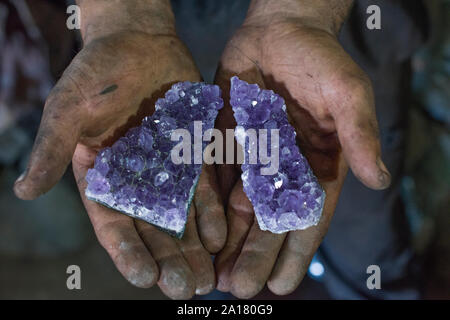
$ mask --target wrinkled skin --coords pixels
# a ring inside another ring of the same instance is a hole
[[[161,97],[171,84],[181,81],[200,81],[200,76],[187,49],[175,35],[141,33],[134,31],[109,34],[87,43],[74,59],[54,88],[48,98],[27,171],[15,184],[15,192],[21,199],[33,199],[50,189],[61,177],[71,160],[81,196],[99,241],[109,254],[118,269],[128,281],[139,287],[147,288],[157,283],[166,295],[175,299],[192,297],[194,293],[206,294],[215,287],[215,276],[210,254],[220,250],[226,238],[226,227],[221,198],[218,194],[214,168],[204,167],[183,239],[176,240],[167,234],[144,222],[136,220],[86,199],[84,193],[86,186],[85,176],[88,169],[92,167],[97,153],[100,148],[111,144],[130,128],[139,124],[143,117],[151,113],[156,98]]]
[[[371,85],[367,77],[345,52],[332,32],[305,23],[300,19],[282,19],[258,18],[244,24],[229,42],[223,54],[220,67],[215,80],[227,94],[230,87],[229,76],[236,75],[250,83],[257,83],[262,87],[273,90],[283,96],[286,101],[289,120],[296,130],[299,145],[327,194],[322,219],[318,225],[305,230],[279,234],[274,234],[259,229],[251,204],[242,189],[239,167],[231,165],[223,165],[218,170],[219,185],[226,200],[228,229],[228,238],[224,248],[215,259],[219,290],[228,291],[240,298],[252,298],[266,285],[274,293],[280,295],[288,294],[295,290],[304,276],[312,258],[327,231],[349,165],[357,177],[367,186],[374,189],[385,189],[390,183],[389,173],[380,159],[380,146]],[[217,126],[221,129],[235,127],[232,110],[228,104],[219,115]],[[224,96],[224,102],[228,101],[230,97]]]

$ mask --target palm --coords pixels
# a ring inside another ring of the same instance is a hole
[[[289,120],[297,131],[298,143],[326,192],[327,196],[322,218],[319,224],[306,230],[279,235],[261,231],[257,226],[252,207],[242,189],[242,182],[238,178],[239,172],[236,167],[224,166],[219,170],[219,180],[224,194],[229,195],[227,216],[229,225],[228,243],[216,260],[220,289],[232,292],[239,297],[249,298],[259,292],[267,281],[270,289],[277,294],[287,294],[296,288],[304,275],[311,258],[325,234],[337,202],[347,169],[345,158],[351,163],[369,161],[361,157],[359,151],[355,160],[348,152],[359,144],[358,137],[352,137],[359,126],[367,126],[369,131],[376,131],[376,126],[369,82],[363,73],[343,50],[333,36],[323,31],[307,28],[291,23],[280,23],[267,30],[250,26],[243,27],[229,43],[222,57],[222,62],[215,80],[229,92],[229,77],[235,74],[249,82],[257,83],[282,95],[286,101]],[[217,124],[221,129],[231,128],[235,125],[230,108],[222,112]],[[358,166],[351,167],[368,185],[376,187],[376,183]],[[366,109],[353,110],[353,99],[365,100]],[[362,128],[361,137],[365,139],[367,146],[379,149],[378,142],[366,137]],[[355,117],[343,118],[352,113],[368,116],[360,124]],[[345,153],[341,154],[341,143]]]
[[[174,83],[178,81],[198,81],[200,76],[189,54],[181,42],[175,36],[155,36],[135,34],[109,37],[88,44],[78,55],[66,71],[61,84],[65,90],[73,90],[77,92],[80,100],[77,104],[82,110],[82,114],[86,115],[85,127],[80,138],[81,143],[90,147],[98,147],[109,143],[119,137],[131,127],[139,124],[143,117],[152,113],[155,100],[162,95]]]

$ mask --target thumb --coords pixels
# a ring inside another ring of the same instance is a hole
[[[62,84],[63,80],[61,80],[52,91],[47,100],[39,128],[26,171],[15,181],[14,190],[16,196],[24,200],[31,200],[50,190],[61,178],[71,160],[81,132],[81,126],[78,106],[83,103],[83,99],[76,96],[72,90]]]
[[[339,139],[342,146],[343,153],[345,158],[356,177],[364,184],[368,187],[374,189],[384,189],[390,186],[391,177],[386,167],[381,159],[381,151],[380,142],[378,136],[378,126],[375,113],[373,93],[371,87],[359,86],[360,90],[356,86],[353,90],[353,99],[349,99],[345,105],[333,114],[335,121]]]

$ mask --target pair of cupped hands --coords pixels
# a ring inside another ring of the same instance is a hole
[[[251,204],[243,191],[238,165],[204,165],[190,212],[184,236],[178,240],[152,226],[86,199],[84,192],[86,171],[92,167],[98,150],[112,143],[151,112],[153,102],[175,83],[181,81],[201,81],[201,77],[188,50],[176,35],[174,28],[166,28],[162,31],[111,30],[104,34],[86,31],[83,36],[84,46],[66,70],[48,97],[27,170],[13,186],[19,198],[31,200],[51,189],[60,179],[71,161],[80,194],[98,239],[124,277],[135,286],[147,288],[157,284],[169,298],[184,299],[209,293],[215,288],[230,292],[238,298],[252,298],[266,286],[275,294],[285,295],[296,289],[304,276],[311,260],[326,233],[349,165],[364,185],[374,189],[384,189],[390,184],[390,176],[381,159],[372,88],[367,76],[352,60],[338,43],[336,31],[307,21],[261,14],[247,20],[229,41],[222,55],[215,81],[222,89],[225,105],[215,123],[219,129],[234,128],[235,123],[229,102],[230,77],[236,75],[250,83],[258,83],[261,87],[273,90],[285,98],[289,119],[297,132],[298,143],[327,195],[320,224],[304,230],[275,235],[259,229]]]

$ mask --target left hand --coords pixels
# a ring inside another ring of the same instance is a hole
[[[228,225],[227,243],[215,260],[219,291],[230,291],[239,298],[252,298],[267,284],[272,293],[283,295],[295,290],[304,276],[311,260],[328,229],[347,170],[347,163],[359,179],[367,186],[374,189],[387,188],[390,182],[390,175],[381,160],[380,144],[378,137],[373,95],[370,80],[345,52],[337,40],[337,35],[305,20],[265,15],[259,15],[253,19],[247,20],[230,41],[225,49],[215,81],[222,87],[225,102],[229,101],[230,76],[236,75],[250,83],[257,83],[261,86],[273,90],[285,98],[289,120],[296,130],[299,145],[326,193],[326,200],[319,225],[303,230],[280,234],[261,231],[254,216],[253,208],[242,189],[242,182],[239,177],[239,168],[231,165],[223,165],[219,168],[218,175],[223,194],[228,201],[227,217]],[[217,126],[221,129],[232,128],[236,125],[231,108],[226,105],[219,115]]]

